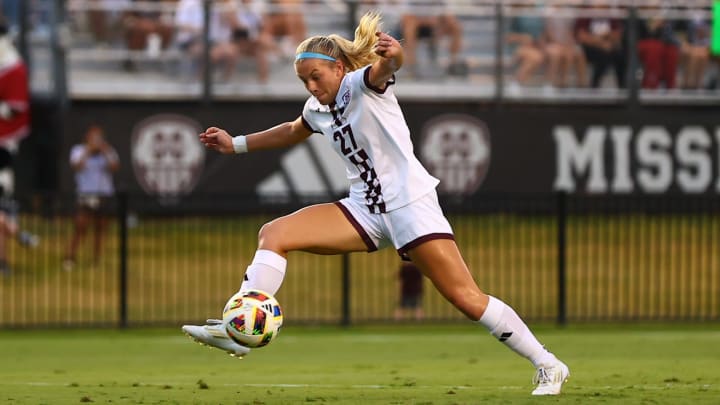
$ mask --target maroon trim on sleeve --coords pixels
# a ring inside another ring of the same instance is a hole
[[[360,223],[354,218],[349,210],[340,202],[333,203],[338,207],[348,220],[358,233],[365,243],[368,248],[368,252],[372,252],[377,250],[377,247],[372,240]]]
[[[387,90],[389,86],[395,84],[395,75],[393,75],[390,80],[388,80],[384,89],[381,89],[371,84],[369,80],[369,75],[372,65],[365,69],[363,76],[364,83],[367,88],[379,94],[384,94]]]
[[[422,236],[413,240],[397,250],[398,253],[403,260],[409,260],[407,253],[410,250],[426,242],[433,240],[442,239],[455,240],[453,234],[445,233],[433,233],[426,235]]]
[[[304,127],[310,131],[314,133],[319,133],[319,131],[313,129],[309,123],[305,118],[304,116],[301,116],[301,120]]]

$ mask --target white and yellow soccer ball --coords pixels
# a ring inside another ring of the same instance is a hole
[[[253,348],[265,346],[276,338],[283,323],[282,310],[278,302],[271,294],[258,290],[245,290],[237,293],[229,299],[223,311],[223,323],[230,338],[237,343],[243,346]]]

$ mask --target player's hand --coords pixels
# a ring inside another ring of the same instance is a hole
[[[394,38],[386,33],[380,32],[375,32],[378,39],[374,47],[374,52],[382,57],[390,59],[402,54],[402,48],[399,42]]]
[[[215,127],[209,127],[202,133],[199,136],[200,142],[204,144],[206,148],[214,150],[224,154],[231,154],[235,153],[232,142],[232,138],[225,130]]]

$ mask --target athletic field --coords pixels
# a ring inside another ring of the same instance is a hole
[[[539,404],[720,404],[720,325],[581,325],[560,329],[548,326],[534,328],[542,341],[561,356],[571,367],[571,377],[561,397],[535,398],[530,396],[533,367],[490,337],[484,329],[468,324],[407,325],[346,328],[288,326],[276,341],[240,361],[193,343],[176,329],[148,330],[46,330],[0,331],[0,404],[67,404],[90,403],[134,404],[292,404],[315,403],[340,404]]]

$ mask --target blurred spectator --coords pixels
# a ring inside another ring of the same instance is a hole
[[[586,87],[588,83],[587,70],[587,63],[584,52],[576,41],[574,33],[575,19],[558,5],[558,1],[554,1],[546,7],[545,29],[543,38],[548,60],[548,78],[551,85],[557,87],[566,87],[570,80],[571,72],[574,71],[576,87]],[[568,1],[562,1],[562,5],[568,5]]]
[[[14,143],[15,148],[19,140],[29,134],[30,111],[29,104],[28,73],[26,65],[9,37],[7,21],[0,15],[0,146],[5,146],[9,143]]]
[[[720,55],[711,55],[710,62],[710,69],[708,69],[709,76],[706,85],[706,90],[717,90],[720,86]]]
[[[0,0],[0,16],[5,19],[6,29],[11,37],[17,32],[19,23],[19,16],[20,0]]]
[[[239,56],[239,50],[233,39],[234,31],[238,26],[238,9],[234,0],[221,0],[213,4],[209,21],[210,62],[213,66],[218,65],[222,68],[221,73],[223,80],[229,80],[235,72]],[[175,17],[175,24],[177,32],[176,42],[181,51],[185,52],[191,62],[199,66],[198,73],[202,72],[206,64],[203,60],[204,41],[203,37],[204,27],[204,11],[203,0],[180,0],[177,5]]]
[[[269,75],[269,63],[266,51],[274,49],[274,44],[272,39],[267,32],[262,30],[263,17],[252,0],[240,0],[236,14],[235,26],[233,32],[233,38],[240,54],[254,57],[257,64],[258,78],[261,83],[267,83]]]
[[[657,15],[647,18],[637,18],[637,46],[638,56],[643,69],[642,87],[648,89],[658,89],[662,83],[666,89],[675,88],[679,51],[678,47],[679,43],[673,28],[673,22],[663,18],[661,8],[651,11]]]
[[[114,42],[121,30],[121,23],[122,17],[131,5],[131,0],[102,0],[95,3],[93,8],[88,9],[87,13],[89,28],[97,44],[101,46],[107,46]]]
[[[294,57],[296,47],[304,40],[307,35],[307,27],[302,12],[302,0],[267,0],[266,4],[267,8],[263,13],[263,20],[262,27],[264,36],[273,40],[281,39],[280,45],[277,49],[281,51],[283,57]]]
[[[126,42],[128,50],[133,51],[146,50],[151,57],[155,57],[159,56],[162,49],[166,49],[172,39],[173,31],[173,27],[165,22],[163,18],[163,14],[160,8],[164,2],[163,0],[133,0],[132,8],[126,11],[122,19]],[[134,71],[136,67],[131,57],[124,64],[124,68],[129,71]]]
[[[180,50],[190,57],[191,60],[197,60],[202,56],[203,46],[204,9],[202,0],[179,0],[177,4],[175,15],[175,41]]]
[[[27,231],[21,230],[18,225],[17,217],[19,212],[18,202],[9,196],[5,195],[4,191],[0,186],[0,275],[7,276],[11,274],[11,268],[9,264],[7,255],[8,243],[8,238],[16,240],[21,246],[34,248],[38,246],[39,240],[37,236]],[[0,167],[4,167],[11,163],[11,155],[5,150],[0,151]]]
[[[398,277],[400,288],[400,299],[394,315],[396,320],[400,320],[411,315],[417,320],[420,320],[425,316],[422,308],[423,282],[423,275],[419,269],[411,262],[402,262],[398,273]]]
[[[698,89],[703,87],[703,81],[710,57],[711,25],[711,21],[703,15],[710,11],[705,8],[690,8],[688,19],[683,22],[680,27],[682,64],[683,88],[690,89]]]
[[[14,190],[14,172],[12,166],[13,156],[17,151],[20,140],[28,135],[30,131],[30,110],[28,72],[27,67],[12,43],[9,34],[9,28],[6,20],[0,15],[0,273],[7,275],[11,272],[7,257],[7,237],[16,239],[21,245],[35,247],[38,243],[38,237],[27,232],[19,230],[17,221],[18,203],[11,197]]]
[[[459,58],[462,47],[462,26],[456,16],[450,13],[445,0],[427,0],[415,3],[411,2],[407,4],[401,17],[402,31],[404,41],[403,45],[405,53],[405,65],[410,73],[416,73],[417,67],[416,53],[419,39],[428,39],[431,43],[431,58],[435,59],[437,46],[445,37],[449,37],[449,53],[450,59],[447,72],[452,75],[467,75],[467,66],[464,61]]]
[[[538,5],[533,9],[528,10],[531,14],[525,15],[521,14],[514,17],[510,20],[509,31],[506,37],[506,41],[511,47],[513,54],[513,65],[517,66],[513,79],[508,86],[508,90],[511,94],[519,91],[521,86],[527,85],[531,78],[542,66],[546,58],[545,53],[543,39],[543,35],[545,31],[545,25],[542,17],[536,14],[539,10],[540,5],[538,1]]]
[[[110,200],[114,193],[113,175],[119,168],[119,160],[115,149],[105,141],[103,129],[97,125],[91,125],[86,131],[83,143],[73,146],[70,153],[70,164],[75,173],[75,178],[77,198],[77,208],[74,232],[63,265],[66,271],[72,270],[76,264],[78,247],[81,240],[85,235],[89,226],[92,225],[94,229],[93,260],[94,265],[98,265],[100,260],[103,234],[107,225]]]
[[[177,4],[174,23],[175,25],[175,45],[184,56],[180,63],[180,72],[187,74],[193,74],[199,78],[201,69],[205,67],[202,61],[204,54],[204,9],[203,0],[179,0]]]
[[[0,17],[0,152],[8,152],[11,156],[17,152],[20,140],[28,135],[30,131],[30,110],[28,72],[27,67],[12,42],[8,34],[8,26],[6,21]],[[0,168],[0,184],[7,193],[12,194],[14,189],[14,175],[11,165]]]
[[[624,23],[619,19],[601,16],[578,18],[575,24],[575,35],[585,54],[586,58],[592,68],[590,85],[594,88],[600,87],[603,78],[608,68],[612,66],[615,73],[617,86],[625,89],[627,60],[624,48]],[[604,10],[609,10],[604,1],[598,1],[593,6],[597,11]]]
[[[221,65],[222,69],[221,74],[224,81],[231,79],[236,69],[239,58],[239,50],[235,43],[233,36],[234,31],[237,27],[237,5],[234,0],[219,0],[213,7],[210,19],[210,28],[209,33],[211,46],[210,55],[212,65]]]
[[[390,35],[399,40],[402,38],[402,15],[405,14],[406,4],[407,0],[360,0],[361,9],[357,11],[360,18],[365,12],[372,10],[378,10],[382,15],[382,22],[383,30],[389,33]]]

